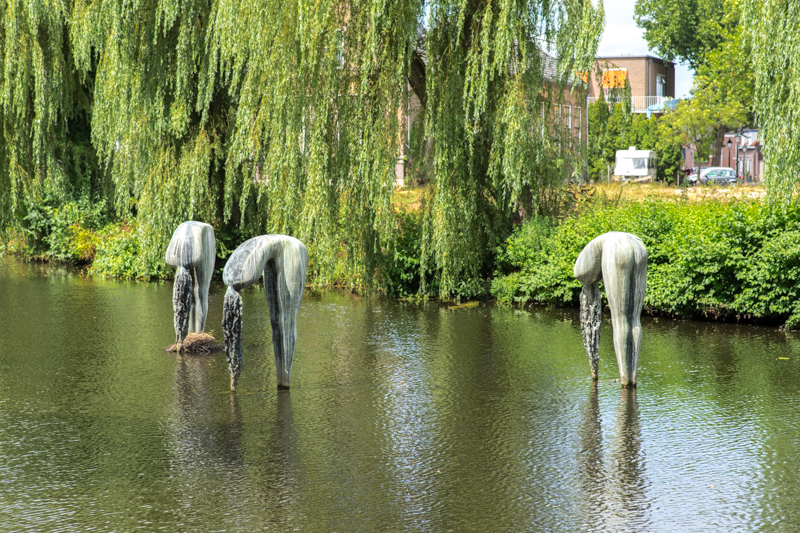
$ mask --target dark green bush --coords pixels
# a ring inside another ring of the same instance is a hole
[[[650,200],[614,206],[593,205],[578,215],[572,215],[556,227],[551,221],[533,220],[517,229],[498,253],[498,270],[492,286],[493,295],[501,302],[535,302],[560,305],[576,305],[581,284],[571,276],[574,262],[582,249],[591,239],[607,231],[625,231],[638,235],[645,243],[649,256],[645,309],[650,312],[685,317],[736,318],[786,321],[787,327],[800,325],[800,207],[772,208],[758,201],[685,203],[663,200]]]
[[[93,203],[86,197],[64,202],[56,196],[49,194],[38,200],[30,199],[25,207],[24,230],[26,245],[23,255],[34,258],[55,260],[71,264],[87,264],[93,260],[97,244],[95,232],[103,227],[108,221],[108,211],[105,201],[101,200]]]
[[[403,298],[418,294],[420,285],[421,225],[421,217],[417,212],[401,212],[394,214],[397,224],[397,231],[395,240],[393,244],[394,254],[386,263],[381,270],[382,276],[381,282],[392,296]]]

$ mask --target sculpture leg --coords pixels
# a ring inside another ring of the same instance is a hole
[[[208,310],[208,296],[210,284],[212,278],[216,256],[216,251],[214,233],[212,228],[208,227],[202,234],[203,244],[203,260],[194,270],[195,279],[194,290],[194,302],[193,331],[198,332],[204,331]]]
[[[596,283],[592,283],[583,286],[580,296],[580,319],[584,345],[590,365],[590,369],[591,375],[594,380],[598,380],[600,330],[602,306],[600,291]]]
[[[190,328],[190,332],[203,332],[207,316],[208,306],[208,290],[210,283],[210,275],[206,274],[202,268],[196,268],[193,272],[194,283],[192,292],[194,304],[192,310]]]
[[[647,253],[643,247],[636,246],[632,240],[606,242],[603,254],[603,278],[611,312],[614,345],[620,373],[620,380],[623,387],[636,387],[636,374],[642,335],[640,319],[645,294]]]
[[[192,293],[193,281],[191,273],[186,269],[182,267],[178,267],[175,277],[173,295],[174,324],[176,335],[176,343],[182,343],[188,332],[190,327],[190,320],[192,312]]]
[[[281,257],[268,262],[264,274],[265,290],[269,308],[278,387],[280,389],[289,389],[292,366],[296,343],[296,323],[304,289],[307,257],[305,249],[286,247]]]
[[[242,332],[242,304],[241,295],[234,288],[228,287],[225,297],[223,308],[223,320],[222,324],[224,337],[225,350],[231,378],[231,391],[235,392],[239,376],[243,367]]]
[[[188,320],[188,332],[197,332],[196,326],[196,322],[199,310],[197,304],[198,302],[196,268],[189,269],[192,280],[192,283],[190,287],[190,293],[189,300],[190,302]]]

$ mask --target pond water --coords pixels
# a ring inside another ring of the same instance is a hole
[[[601,337],[600,381],[591,381],[576,311],[485,306],[462,308],[362,299],[341,293],[308,291],[301,307],[291,392],[277,392],[266,301],[261,290],[244,291],[244,368],[238,394],[231,396],[225,356],[177,357],[163,351],[173,340],[171,284],[122,283],[85,278],[68,271],[0,259],[0,531],[382,531],[599,531],[796,531],[800,526],[800,336],[758,327],[646,319],[636,391],[620,390],[607,315]],[[221,336],[222,284],[213,283],[207,329]]]

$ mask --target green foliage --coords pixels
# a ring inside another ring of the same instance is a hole
[[[608,178],[612,172],[611,167],[613,146],[616,144],[612,139],[608,129],[608,122],[611,111],[601,90],[598,100],[588,105],[588,136],[587,165],[590,178],[599,181]]]
[[[535,211],[542,190],[560,186],[572,170],[579,171],[579,164],[571,160],[563,130],[553,126],[568,78],[575,71],[589,71],[603,23],[603,11],[596,11],[588,1],[562,2],[560,6],[548,3],[503,1],[499,2],[430,2],[430,28],[427,34],[428,90],[426,129],[432,140],[433,176],[431,194],[424,211],[422,269],[436,271],[442,296],[453,294],[465,280],[479,278],[497,235],[522,206],[528,213]],[[543,42],[554,48],[558,61],[556,74],[542,49]],[[423,291],[428,280],[423,278]]]
[[[742,0],[637,0],[635,10],[638,25],[645,29],[645,37],[651,49],[655,50],[666,59],[687,62],[695,72],[692,100],[681,103],[675,112],[667,113],[662,138],[671,138],[670,144],[681,144],[689,147],[695,152],[696,160],[706,160],[710,154],[713,158],[712,164],[719,165],[719,155],[725,132],[753,124],[754,78],[750,58],[750,47],[745,37],[744,26],[741,22]]]
[[[99,276],[129,280],[157,278],[163,275],[163,265],[161,261],[148,263],[145,255],[141,253],[141,241],[136,228],[123,222],[106,226],[98,234],[99,239],[96,255],[90,269],[91,273]]]
[[[683,145],[677,139],[664,135],[658,130],[655,145],[657,153],[657,179],[665,183],[672,184],[677,182],[678,176],[683,167],[684,161],[682,150]]]
[[[78,202],[70,202],[51,210],[46,219],[48,223],[48,233],[45,239],[49,258],[64,262],[76,264],[92,262],[99,242],[97,231],[104,226],[107,220],[107,211],[104,203],[100,202],[93,204],[84,199]]]
[[[95,153],[89,141],[90,96],[74,66],[68,31],[70,8],[69,3],[8,1],[3,3],[0,13],[0,150],[0,227],[37,232],[42,228],[28,226],[39,223],[35,210],[45,202],[56,199],[59,205],[82,197],[101,198],[108,192],[97,169]]]
[[[685,317],[739,318],[787,321],[787,328],[800,324],[800,207],[777,210],[760,202],[709,202],[688,204],[677,201],[650,200],[613,206],[598,202],[579,215],[572,216],[556,227],[546,221],[532,220],[516,230],[499,252],[498,259],[499,268],[491,290],[498,300],[506,302],[536,302],[561,305],[577,303],[581,284],[573,278],[572,268],[579,253],[590,240],[606,231],[624,231],[636,234],[644,241],[649,253],[645,309],[650,312]]]
[[[705,61],[696,69],[694,96],[703,101],[707,107],[714,107],[719,123],[730,128],[735,128],[742,125],[753,124],[753,105],[755,85],[755,79],[750,57],[752,52],[750,44],[746,37],[745,25],[741,23],[742,0],[730,0],[725,3],[721,27],[721,40],[717,46],[708,50],[705,56]]]
[[[382,283],[391,295],[404,298],[419,294],[421,276],[420,275],[421,222],[421,217],[419,213],[401,211],[395,215],[397,229],[391,259],[387,261],[381,272],[383,277]]]
[[[635,4],[635,16],[637,25],[645,30],[644,36],[649,48],[665,59],[687,63],[694,71],[706,62],[707,54],[723,41],[725,31],[730,27],[731,21],[724,18],[725,8],[731,1],[719,0],[637,0]]]
[[[561,305],[573,302],[575,290],[580,291],[580,283],[571,276],[573,266],[569,261],[569,257],[577,257],[569,238],[571,228],[569,222],[557,229],[552,221],[546,218],[535,218],[519,227],[498,251],[498,270],[492,284],[492,293],[500,302],[516,302],[535,301]]]
[[[135,245],[121,247],[121,254],[139,253],[136,267],[110,267],[106,270],[146,277],[160,261],[173,229],[187,218],[213,223],[218,234],[247,237],[270,232],[294,235],[308,244],[317,281],[329,283],[340,276],[367,285],[393,256],[397,227],[390,206],[396,160],[405,125],[410,67],[416,44],[424,43],[425,118],[416,170],[424,172],[432,186],[424,217],[419,257],[422,287],[434,287],[447,296],[485,269],[496,233],[505,231],[522,200],[534,206],[540,193],[559,186],[581,167],[558,128],[545,127],[574,72],[589,70],[603,25],[603,8],[594,9],[591,0],[386,2],[382,0],[332,1],[208,0],[75,0],[66,4],[25,0],[5,3],[0,22],[3,94],[0,103],[0,215],[3,228],[33,223],[25,198],[39,198],[47,187],[61,195],[63,204],[82,196],[109,201],[119,220],[135,220]],[[554,70],[543,50],[556,55]]]
[[[103,201],[92,202],[85,196],[78,199],[64,202],[58,193],[48,189],[41,199],[32,198],[26,199],[24,224],[21,230],[24,242],[23,248],[18,251],[21,255],[31,258],[48,259],[74,264],[85,264],[92,261],[97,243],[96,231],[103,227],[108,221],[108,209]]]
[[[800,96],[800,15],[795,3],[785,0],[743,0],[745,33],[744,40],[751,50],[749,61],[755,80],[754,105],[756,118],[760,128],[759,136],[762,143],[765,162],[765,182],[773,196],[786,202],[790,202],[800,183],[800,116],[797,106]]]
[[[695,161],[707,161],[712,152],[718,129],[718,121],[714,109],[696,97],[691,99],[680,101],[675,110],[666,112],[661,120],[660,129],[660,135],[671,143],[687,147],[695,152]]]

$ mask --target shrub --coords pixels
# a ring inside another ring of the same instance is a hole
[[[633,202],[615,206],[596,203],[579,214],[573,214],[557,226],[551,221],[535,219],[518,228],[498,252],[499,267],[492,285],[492,293],[500,302],[535,302],[559,305],[577,305],[580,283],[572,277],[572,269],[578,254],[591,239],[607,231],[624,231],[638,235],[646,245],[649,257],[645,309],[649,312],[685,317],[739,318],[786,322],[787,327],[800,326],[800,207],[773,208],[757,201],[682,203],[678,201],[653,199],[643,202]]]
[[[98,235],[97,253],[90,269],[90,273],[106,277],[125,279],[145,279],[163,277],[163,268],[161,264],[151,264],[145,260],[145,255],[141,253],[141,248],[136,228],[126,222],[107,225]]]
[[[104,224],[106,220],[106,206],[104,201],[92,204],[86,199],[82,199],[76,202],[69,202],[59,207],[49,209],[49,218],[47,222],[47,229],[44,241],[47,246],[46,254],[48,258],[72,264],[86,264],[91,262],[94,258],[99,240],[97,232]]]

